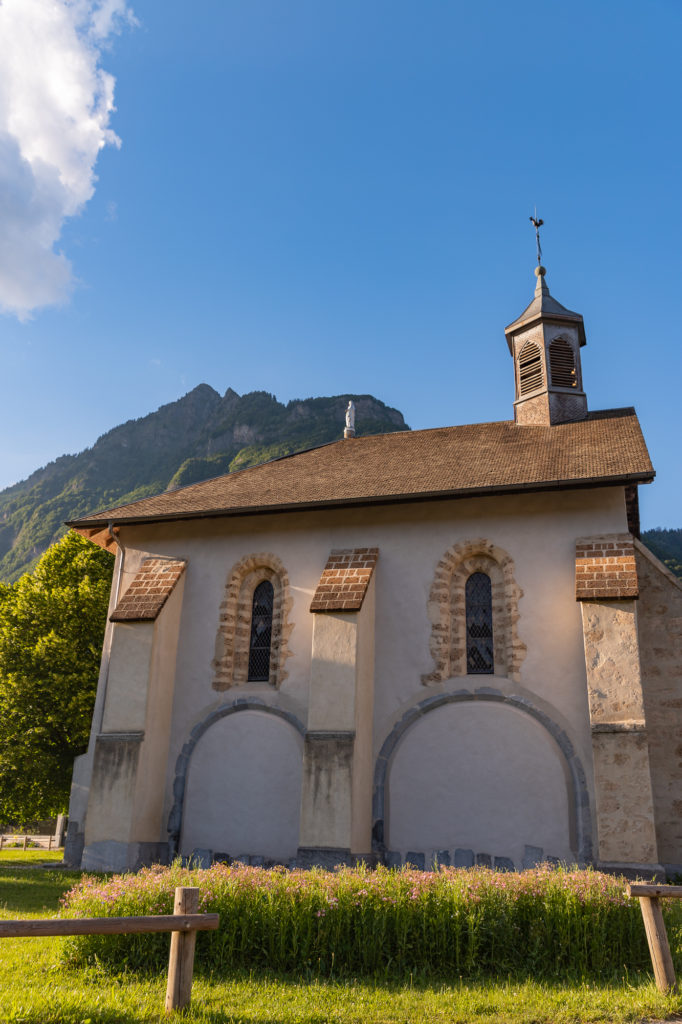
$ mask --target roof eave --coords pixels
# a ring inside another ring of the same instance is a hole
[[[319,509],[413,503],[427,501],[482,497],[494,495],[615,486],[624,486],[628,484],[645,484],[653,481],[655,473],[654,469],[640,473],[561,480],[545,481],[484,487],[377,496],[367,496],[319,501],[209,510],[118,518],[113,514],[110,519],[83,519],[67,521],[65,525],[79,532],[96,528],[105,529],[105,523],[120,527],[124,526],[218,518],[229,518],[242,516],[311,511]]]
[[[545,322],[562,323],[577,327],[580,347],[586,346],[586,339],[583,316],[579,314],[566,315],[564,314],[544,312],[540,311],[531,315],[525,319],[521,318],[506,327],[505,332],[510,353],[513,355],[513,337],[522,330],[526,330],[538,323]]]

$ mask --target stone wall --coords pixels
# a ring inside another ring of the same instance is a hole
[[[638,604],[638,625],[644,700],[648,731],[659,859],[669,870],[682,871],[682,584],[640,543],[636,541],[636,558],[640,587],[640,598]]]

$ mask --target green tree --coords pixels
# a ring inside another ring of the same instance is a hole
[[[114,560],[112,555],[70,531],[63,539],[46,551],[32,573],[27,573],[12,585],[0,584],[0,821],[7,823],[52,816],[67,809],[73,759],[87,747],[98,674]]]

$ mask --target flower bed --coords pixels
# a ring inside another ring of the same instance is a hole
[[[560,978],[607,977],[649,968],[649,958],[638,902],[624,897],[624,880],[589,870],[573,871],[542,866],[522,873],[501,873],[482,868],[433,871],[352,869],[300,871],[217,864],[208,869],[188,869],[176,864],[169,868],[155,867],[105,880],[87,875],[64,897],[64,916],[118,916],[172,913],[175,886],[192,885],[200,887],[200,911],[221,914],[219,931],[198,934],[197,965],[219,974],[252,969],[325,977],[334,975],[385,978],[462,978],[492,976],[526,976]],[[77,937],[70,940],[65,951],[70,962],[80,965],[97,962],[107,969],[166,970],[168,951],[167,935]]]

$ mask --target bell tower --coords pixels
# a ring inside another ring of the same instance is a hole
[[[537,281],[533,300],[520,317],[504,330],[515,367],[515,395],[514,410],[516,423],[520,425],[550,425],[583,419],[587,414],[587,399],[583,389],[580,348],[586,344],[583,316],[565,308],[551,296],[545,279],[546,269],[539,264],[535,270]]]

